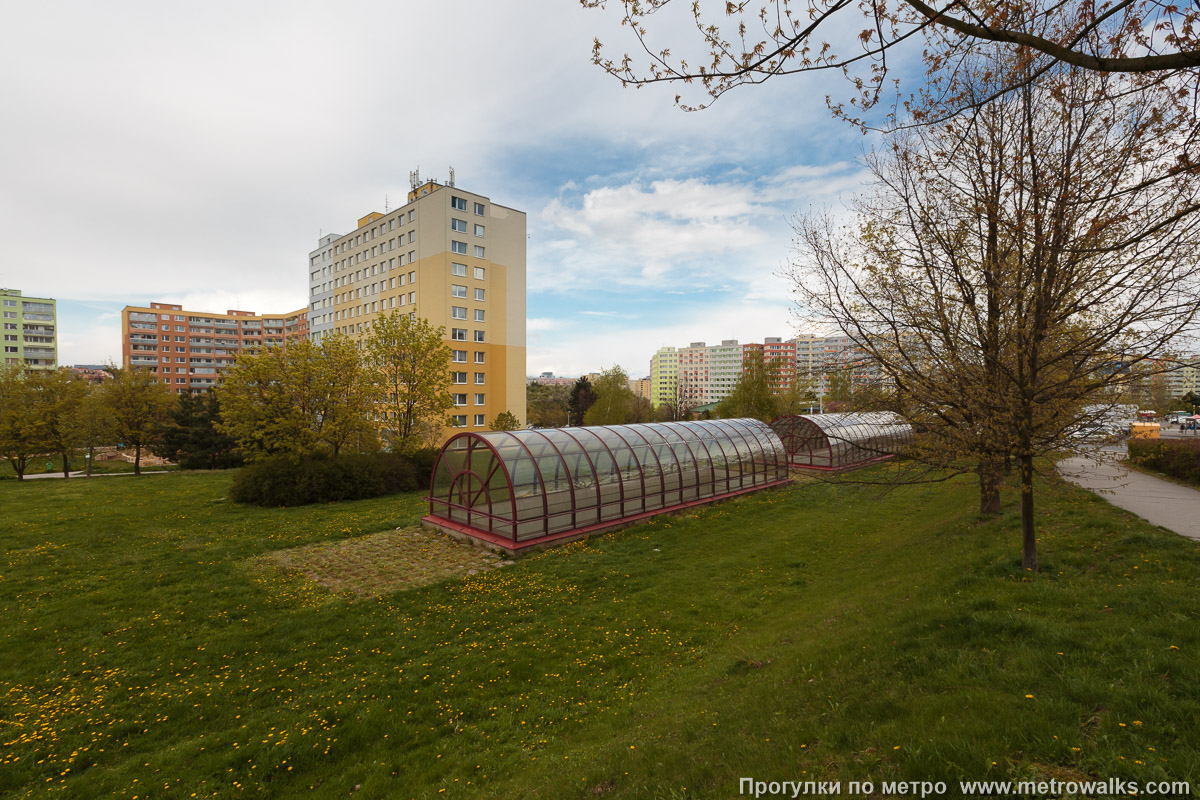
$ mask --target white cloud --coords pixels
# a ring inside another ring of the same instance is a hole
[[[786,261],[792,240],[788,217],[802,204],[839,204],[843,195],[860,187],[863,175],[855,165],[842,162],[822,167],[791,165],[761,180],[743,176],[742,180],[665,179],[644,183],[636,180],[617,185],[606,185],[580,193],[564,189],[539,212],[536,223],[549,241],[534,248],[530,260],[530,290],[558,292],[580,291],[592,287],[662,288],[725,282],[751,284]]]

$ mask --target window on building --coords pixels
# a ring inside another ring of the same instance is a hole
[[[474,356],[474,362],[480,364],[485,363],[485,353],[482,351],[475,351]]]
[[[465,233],[467,232],[467,221],[453,218],[451,220],[451,230],[454,231]]]
[[[474,383],[477,385],[483,385],[485,382],[485,373],[481,372],[474,372]]]
[[[478,245],[474,245],[474,256],[481,259],[485,257],[485,247]]]
[[[451,339],[458,341],[466,341],[466,329],[456,328],[452,328],[451,333]]]
[[[482,288],[474,288],[474,298],[476,301],[483,302],[485,299],[485,290]]]
[[[451,415],[451,427],[465,427],[467,423],[467,415],[463,414],[464,415]]]
[[[454,405],[459,406],[463,406],[467,405],[467,393],[453,393],[452,396]]]
[[[452,260],[450,263],[450,275],[457,275],[463,278],[467,277],[467,264],[455,264]]]
[[[486,425],[485,414],[474,414],[474,425],[477,427],[481,427]]]
[[[452,297],[465,299],[467,296],[467,287],[463,285],[452,284],[451,289]]]
[[[485,279],[485,268],[481,267],[474,267],[474,279],[481,280]]]
[[[451,198],[451,204],[452,208],[463,211],[466,211],[467,207],[467,202],[465,198],[453,196]]]
[[[452,382],[456,384],[467,384],[467,372],[452,372]]]
[[[467,309],[464,307],[452,306],[452,312],[451,317],[454,319],[460,319],[464,320],[467,319]]]
[[[474,330],[474,341],[477,343],[483,343],[485,340],[485,336],[484,331],[480,330]]]
[[[408,296],[409,298],[409,303],[411,304],[415,304],[416,300],[415,299],[415,292],[410,292]]]
[[[485,393],[474,393],[474,405],[485,405]]]
[[[468,254],[467,245],[465,242],[455,241],[451,240],[451,251],[457,254]]]
[[[467,363],[467,350],[450,350],[450,360],[458,364],[463,364]]]
[[[480,224],[475,224],[473,227],[474,236],[479,237],[485,237],[485,226]]]
[[[481,309],[474,309],[474,321],[481,323],[485,321],[485,310]]]
[[[485,212],[484,204],[476,202],[474,204],[474,214],[478,216],[483,216]]]
[[[411,271],[408,273],[409,277],[409,282],[410,284],[415,283],[416,275],[415,271]]]

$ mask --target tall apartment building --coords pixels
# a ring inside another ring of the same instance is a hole
[[[650,400],[653,406],[658,407],[672,402],[676,391],[679,365],[677,349],[673,347],[662,347],[651,357],[650,368],[651,392]]]
[[[796,347],[792,341],[785,342],[779,337],[771,337],[760,343],[740,344],[737,339],[725,340],[716,345],[708,345],[704,342],[694,342],[683,348],[661,348],[651,360],[652,402],[657,406],[672,399],[677,385],[682,399],[691,406],[720,402],[731,394],[742,374],[745,361],[752,351],[761,351],[765,359],[779,366],[778,389],[785,389],[795,373]],[[668,379],[668,364],[672,354],[676,359],[674,381]]]
[[[56,303],[55,299],[23,297],[21,291],[12,289],[0,289],[0,327],[2,336],[4,364],[20,364],[39,369],[57,369],[57,336]]]
[[[774,368],[774,390],[779,391],[785,390],[792,382],[797,372],[797,344],[793,341],[784,341],[779,337],[767,337],[762,344],[750,343],[743,346],[743,362],[747,359],[752,352],[761,352],[764,362]]]
[[[253,311],[230,310],[222,314],[184,310],[181,305],[152,302],[147,306],[126,306],[122,311],[122,362],[125,367],[137,367],[152,371],[174,392],[202,391],[220,384],[222,375],[241,351],[273,346],[283,347],[307,335],[307,308],[285,314],[260,315]]]
[[[652,392],[652,381],[648,376],[643,378],[633,379],[628,380],[630,391],[636,396],[651,400]]]
[[[525,422],[526,213],[494,203],[487,197],[433,181],[419,182],[415,177],[405,205],[384,213],[372,212],[360,218],[353,233],[324,235],[309,256],[309,335],[316,340],[336,332],[355,338],[365,336],[376,317],[394,310],[427,319],[432,325],[444,327],[452,353],[452,426],[480,429],[502,412],[509,411]]]

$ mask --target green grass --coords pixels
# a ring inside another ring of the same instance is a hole
[[[741,777],[775,780],[934,780],[1087,776],[1200,781],[1200,548],[1059,482],[1039,486],[1042,574],[1032,579],[1019,569],[1019,521],[1013,511],[982,523],[973,512],[978,499],[969,480],[880,495],[867,487],[813,483],[747,498],[534,555],[504,569],[367,600],[331,594],[296,576],[262,572],[255,557],[285,547],[341,540],[413,523],[424,511],[417,495],[293,509],[236,508],[226,498],[231,474],[176,474],[118,481],[38,481],[0,484],[0,797],[343,797],[359,786],[363,797],[591,798],[734,797]]]

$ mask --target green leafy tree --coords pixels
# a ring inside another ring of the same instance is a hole
[[[852,404],[854,397],[852,378],[849,370],[842,369],[829,372],[827,376],[827,392],[825,398],[825,410],[831,412],[845,411]]]
[[[583,425],[585,416],[590,408],[596,401],[597,397],[590,381],[584,376],[578,379],[571,389],[567,407],[567,425]]]
[[[556,385],[549,385],[533,382],[526,385],[527,412],[529,424],[544,428],[554,428],[566,426],[568,418],[568,406],[571,395],[571,387]]]
[[[716,410],[720,418],[753,418],[769,423],[779,416],[775,387],[779,382],[779,370],[774,361],[765,360],[761,351],[751,350],[744,360],[741,374],[731,393],[719,403]]]
[[[70,477],[70,457],[78,443],[78,432],[74,424],[76,414],[87,393],[87,385],[76,375],[64,369],[51,370],[32,370],[28,373],[27,382],[31,394],[32,410],[38,420],[39,428],[40,448],[43,452],[59,454],[62,460],[63,476]]]
[[[152,449],[156,455],[177,462],[185,469],[223,469],[241,465],[242,459],[235,440],[217,428],[220,418],[219,403],[215,391],[209,390],[202,393],[179,394],[177,406],[170,413],[172,424],[165,426],[160,440]]]
[[[104,400],[104,388],[102,384],[92,384],[77,407],[72,423],[77,444],[86,449],[86,473],[90,478],[95,458],[95,451],[98,446],[115,444],[116,440],[111,410]]]
[[[779,416],[805,414],[819,403],[814,387],[814,380],[798,371],[793,374],[784,390],[776,396],[776,410]]]
[[[421,317],[411,318],[394,310],[375,319],[365,343],[365,352],[378,389],[381,423],[385,437],[394,451],[409,452],[422,446],[423,431],[435,431],[439,436],[447,412],[454,406],[451,394],[451,348],[444,342],[445,328],[436,327]]]
[[[521,426],[520,421],[515,415],[507,410],[498,414],[489,424],[489,429],[495,431],[510,431],[519,430]]]
[[[343,336],[337,335],[324,338],[319,345],[304,339],[286,348],[271,348],[239,355],[217,391],[221,419],[216,428],[233,438],[247,462],[282,455],[304,456],[319,452],[339,453],[344,450],[369,450],[378,445],[373,422],[375,388],[355,344]]]
[[[617,365],[603,371],[594,384],[595,401],[584,414],[584,425],[617,425],[626,424],[634,399],[633,393],[629,388],[629,379],[627,373]]]
[[[650,400],[640,395],[634,394],[630,403],[627,414],[626,424],[641,423],[655,421],[655,413]]]
[[[134,474],[140,474],[142,451],[157,441],[161,435],[163,425],[168,419],[175,400],[169,390],[149,371],[133,368],[113,369],[114,378],[103,385],[102,398],[112,422],[113,432],[119,442],[134,449]]]
[[[19,480],[23,480],[30,458],[42,451],[43,437],[41,424],[35,409],[33,388],[22,365],[5,365],[0,367],[0,454],[4,455],[15,472]]]

